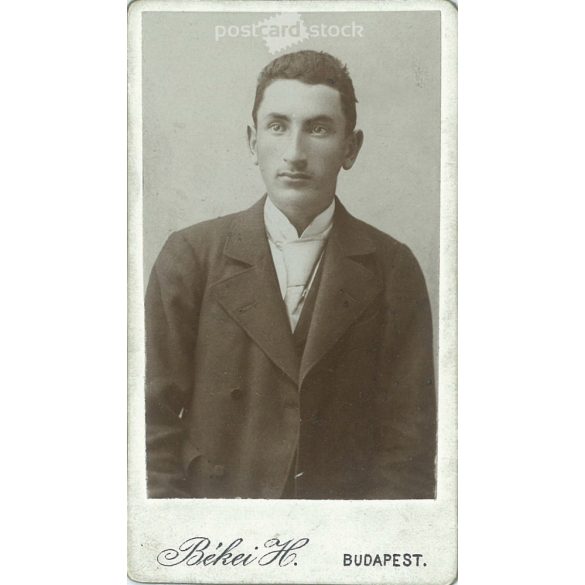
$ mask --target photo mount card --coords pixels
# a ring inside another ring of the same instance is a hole
[[[151,583],[449,584],[457,579],[457,8],[448,0],[318,1],[135,1],[128,9],[129,143],[128,575],[133,581]]]

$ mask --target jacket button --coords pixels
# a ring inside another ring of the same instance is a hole
[[[241,399],[243,393],[241,389],[238,387],[236,387],[231,390],[231,396],[234,400],[238,400]]]
[[[212,469],[211,476],[214,477],[218,478],[222,477],[225,473],[225,467],[222,465],[214,465]]]

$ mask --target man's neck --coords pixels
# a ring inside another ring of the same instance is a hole
[[[310,216],[296,217],[291,217],[287,215],[287,217],[291,223],[295,228],[299,237],[300,237],[313,220],[322,210]]]
[[[298,209],[283,209],[275,204],[275,205],[287,218],[296,230],[299,237],[302,235],[305,230],[317,216],[330,206],[333,200],[333,196],[331,199],[318,209],[313,209],[309,212],[302,208]]]

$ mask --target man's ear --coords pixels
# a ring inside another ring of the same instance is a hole
[[[364,133],[360,130],[358,130],[353,132],[347,139],[347,144],[346,155],[342,165],[345,170],[351,169],[356,160],[362,146],[364,138]]]
[[[248,124],[247,131],[248,145],[251,153],[253,157],[254,163],[256,165],[258,165],[258,162],[256,146],[257,141],[256,134],[256,129]]]

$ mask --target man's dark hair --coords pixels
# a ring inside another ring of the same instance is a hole
[[[327,53],[308,50],[304,50],[283,55],[273,60],[263,69],[259,75],[252,115],[255,126],[257,126],[257,112],[267,87],[274,81],[281,79],[296,80],[313,85],[321,84],[330,86],[340,92],[342,110],[345,116],[347,133],[353,132],[356,124],[356,98],[352,81],[346,66],[338,59]]]

